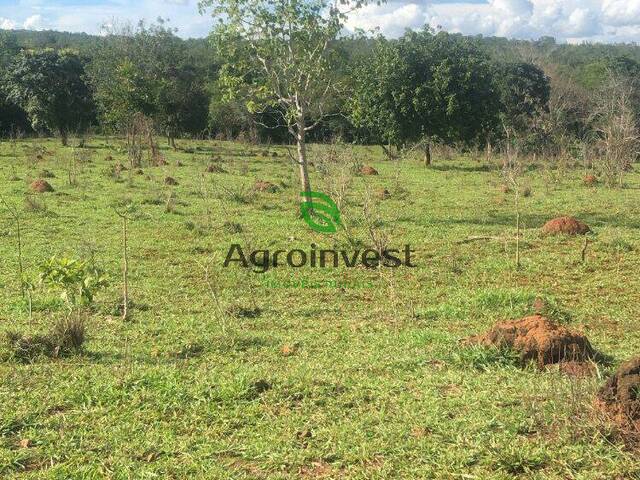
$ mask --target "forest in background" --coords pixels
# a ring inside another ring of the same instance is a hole
[[[337,138],[343,141],[403,147],[427,136],[433,143],[488,149],[518,136],[521,150],[546,154],[573,149],[599,134],[598,118],[608,99],[628,90],[629,106],[635,115],[635,78],[640,71],[640,47],[629,44],[560,44],[548,37],[533,41],[476,36],[472,37],[425,30],[408,33],[396,40],[361,35],[342,38],[333,46],[335,77],[347,87],[329,101],[318,127],[308,133],[310,141],[326,141]],[[166,136],[171,145],[179,137],[241,139],[257,142],[280,143],[291,141],[279,118],[276,106],[253,112],[245,98],[228,96],[229,71],[242,59],[242,47],[218,44],[212,39],[181,39],[161,20],[155,24],[124,27],[105,36],[49,31],[0,31],[0,132],[3,136],[43,134],[125,133],[127,120],[139,111],[151,120],[158,134]],[[46,107],[33,105],[34,87],[40,88],[49,71],[52,79],[40,96],[50,98],[56,95],[52,88],[65,82],[78,98],[57,98],[63,111],[44,113]],[[403,71],[403,80],[392,74]],[[58,74],[66,80],[54,80]],[[416,98],[424,97],[417,106]]]

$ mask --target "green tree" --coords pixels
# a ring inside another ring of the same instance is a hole
[[[109,129],[120,132],[127,129],[136,113],[141,113],[153,120],[156,128],[166,136],[169,144],[175,147],[175,137],[183,133],[199,133],[206,129],[208,101],[204,88],[204,76],[197,67],[185,44],[160,18],[157,23],[148,26],[142,21],[135,27],[128,26],[112,30],[95,49],[90,70],[91,81],[95,88],[101,122]]]
[[[25,130],[29,128],[29,124],[25,112],[12,102],[8,100],[7,95],[2,83],[3,78],[0,75],[0,137],[7,135],[16,130]],[[0,72],[6,72],[14,58],[18,54],[20,49],[15,35],[11,32],[0,31]]]
[[[94,122],[95,114],[92,92],[85,78],[85,60],[72,51],[66,50],[56,51],[48,49],[40,51],[22,51],[10,64],[5,83],[8,99],[22,108],[26,113],[32,126],[35,130],[55,132],[60,136],[63,145],[67,144],[68,134],[73,131],[84,131]]]
[[[369,58],[363,60],[356,70],[351,104],[351,115],[357,126],[368,128],[382,140],[390,143],[421,142],[424,146],[425,165],[431,165],[431,142],[433,138],[446,143],[472,143],[494,129],[498,118],[499,104],[496,98],[494,77],[489,59],[473,42],[461,36],[441,32],[434,35],[429,29],[418,32],[410,32],[397,41],[380,40],[377,47]]]
[[[410,89],[406,75],[408,64],[401,56],[400,50],[395,43],[382,38],[376,40],[376,45],[371,54],[361,59],[354,67],[351,75],[352,79],[351,97],[348,103],[351,119],[355,126],[366,130],[368,139],[381,145],[386,154],[390,157],[392,144],[399,148],[401,144],[410,138],[411,120],[412,116],[411,112]]]
[[[297,143],[297,160],[302,187],[307,201],[312,201],[309,194],[311,190],[307,162],[307,133],[319,124],[326,113],[327,103],[337,90],[335,62],[337,57],[336,44],[346,18],[337,5],[324,0],[201,0],[200,11],[210,11],[219,21],[212,33],[212,38],[219,52],[227,54],[227,63],[222,67],[219,84],[223,87],[229,98],[245,97],[250,111],[255,113],[270,108],[281,113],[282,123]]]
[[[499,69],[498,81],[501,106],[501,119],[508,146],[516,139],[520,140],[535,133],[542,113],[548,111],[548,105],[550,97],[550,80],[540,68],[532,64],[521,62],[504,64]]]
[[[412,99],[415,115],[416,135],[423,137],[426,166],[431,163],[430,144],[433,137],[440,141],[449,144],[459,143],[470,144],[480,139],[484,140],[497,123],[499,108],[495,90],[495,79],[489,57],[483,53],[473,40],[459,35],[452,35],[445,32],[435,34],[427,29],[420,32],[410,32],[401,39],[402,55],[411,62]]]

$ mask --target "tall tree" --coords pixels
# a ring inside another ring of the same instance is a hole
[[[247,99],[250,111],[257,112],[270,108],[281,113],[283,124],[295,140],[297,147],[297,160],[302,187],[307,201],[311,201],[307,156],[307,133],[319,124],[326,113],[326,104],[337,88],[334,65],[336,52],[335,43],[344,25],[346,16],[339,8],[338,3],[330,3],[326,0],[201,0],[200,11],[210,11],[219,21],[212,33],[212,38],[219,51],[224,51],[229,57],[221,72],[221,79],[230,97],[242,96]],[[364,2],[358,2],[355,7],[359,7]]]
[[[73,131],[82,131],[88,128],[95,119],[95,111],[91,89],[85,79],[85,61],[74,52],[67,50],[56,51],[48,49],[40,51],[22,51],[10,65],[6,80],[6,88],[9,99],[21,107],[27,114],[30,122],[35,130],[55,132],[60,136],[63,145],[67,144],[68,134]]]
[[[501,105],[501,119],[505,135],[506,135],[508,148],[515,138],[522,139],[536,130],[542,113],[547,112],[550,95],[550,81],[542,69],[532,64],[521,62],[503,64],[499,70],[499,90]]]
[[[3,83],[2,73],[0,76],[0,137],[7,135],[16,130],[25,130],[29,128],[29,123],[25,112],[14,103],[8,100],[6,92]],[[16,37],[12,32],[0,31],[0,72],[7,72],[11,63],[20,50]]]
[[[355,71],[354,88],[351,103],[351,115],[356,125],[368,128],[386,142],[423,142],[425,166],[431,164],[431,143],[434,138],[444,143],[474,142],[491,130],[497,122],[499,106],[495,93],[495,83],[489,60],[473,42],[461,36],[441,32],[434,35],[429,29],[418,32],[410,32],[397,41],[380,40],[371,57],[363,61]]]
[[[380,145],[390,159],[392,145],[399,149],[401,145],[412,137],[412,118],[409,86],[407,82],[407,63],[394,43],[381,37],[376,40],[376,45],[371,53],[360,60],[353,68],[351,75],[351,96],[348,102],[350,117],[355,126],[366,130],[368,140]]]
[[[204,74],[197,69],[184,41],[177,37],[174,31],[166,25],[164,20],[159,19],[158,23],[147,26],[141,21],[135,28],[129,25],[111,30],[95,49],[90,70],[91,79],[94,86],[101,119],[104,125],[116,131],[124,131],[136,113],[141,113],[153,120],[156,128],[167,136],[168,143],[175,147],[174,138],[182,133],[201,133],[206,127],[208,102],[204,89]]]

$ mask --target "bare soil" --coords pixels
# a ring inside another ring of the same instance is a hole
[[[592,231],[590,227],[584,223],[572,217],[564,216],[549,220],[542,228],[542,232],[547,235],[557,235],[561,234],[568,235],[584,235]]]
[[[46,180],[42,179],[38,179],[31,183],[30,188],[33,191],[37,193],[43,193],[52,192],[55,190],[54,189]]]
[[[595,357],[595,352],[588,340],[584,335],[559,325],[540,315],[536,315],[516,320],[506,321],[497,324],[485,334],[471,337],[467,340],[466,344],[474,344],[504,348],[509,348],[519,353],[522,362],[534,361],[539,367],[564,362],[587,362]]]

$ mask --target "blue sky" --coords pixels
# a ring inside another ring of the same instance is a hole
[[[387,36],[398,36],[407,28],[419,28],[424,25],[439,26],[446,30],[468,34],[498,35],[513,38],[537,38],[546,34],[571,43],[586,41],[621,42],[640,42],[640,0],[441,0],[437,1],[417,0],[390,0],[383,5],[366,7],[350,19],[349,26],[370,29],[377,28]],[[198,13],[196,0],[0,0],[0,28],[54,29],[77,32],[100,33],[101,25],[144,19],[151,22],[159,16],[170,19],[172,26],[178,28],[178,34],[184,37],[201,37],[207,34],[212,24],[211,19]]]

